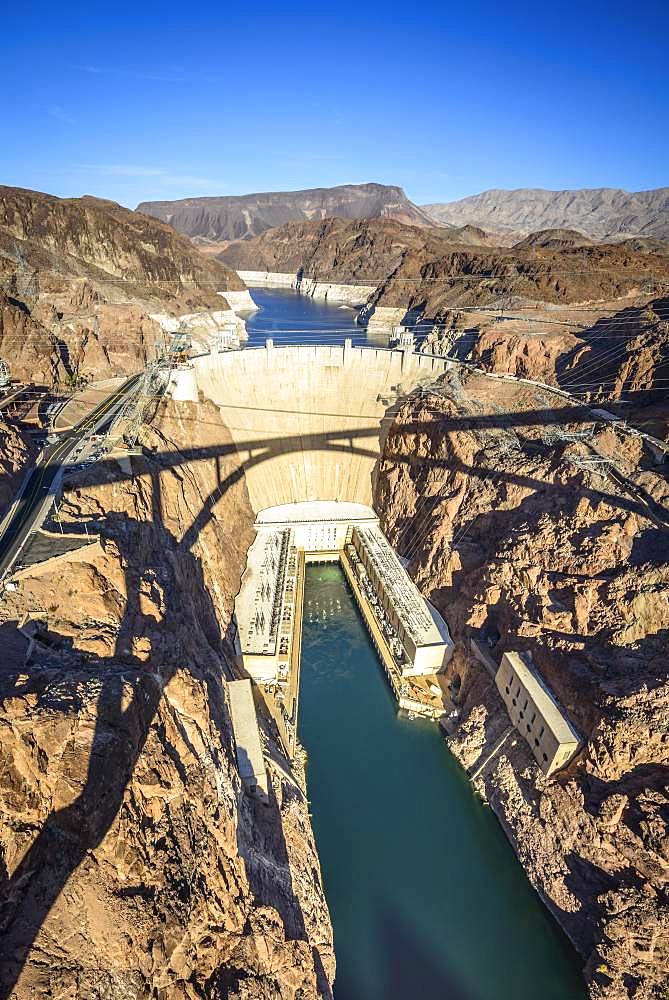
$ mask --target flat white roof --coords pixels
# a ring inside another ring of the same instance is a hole
[[[256,525],[307,523],[321,521],[351,522],[368,520],[377,521],[377,516],[371,507],[359,503],[340,501],[305,501],[274,506],[260,511],[256,518]]]
[[[235,601],[235,614],[239,631],[239,644],[244,654],[269,655],[275,653],[278,631],[278,604],[280,603],[290,538],[290,532],[286,529],[274,529],[268,528],[258,532],[247,554],[247,563],[239,593]]]
[[[356,532],[385,587],[386,591],[395,611],[407,633],[412,639],[416,646],[423,646],[451,642],[445,622],[441,619],[445,635],[424,598],[405,570],[400,561],[379,527],[375,525],[355,526]]]
[[[239,773],[242,778],[249,778],[265,774],[265,766],[250,679],[243,679],[227,682],[233,730],[235,740]]]

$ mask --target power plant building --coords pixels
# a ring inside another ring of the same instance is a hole
[[[528,653],[505,652],[495,677],[495,683],[506,706],[511,722],[528,743],[537,762],[545,775],[549,776],[562,767],[575,755],[581,743],[580,737],[562,708],[536,670]]]
[[[353,526],[350,533],[349,555],[378,615],[391,633],[391,648],[397,653],[401,674],[405,677],[436,674],[450,661],[453,644],[446,624],[439,614],[421,595],[378,525]]]

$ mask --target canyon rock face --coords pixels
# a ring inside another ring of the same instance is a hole
[[[218,257],[239,270],[264,270],[296,274],[301,270],[305,277],[341,283],[378,285],[367,304],[369,308],[398,308],[441,324],[453,310],[501,312],[523,310],[532,326],[558,321],[564,327],[578,327],[588,320],[587,309],[596,304],[605,315],[664,294],[669,280],[669,258],[626,245],[594,244],[574,233],[543,233],[512,247],[490,245],[493,239],[480,229],[424,229],[385,219],[357,220],[328,219],[279,226],[252,240],[231,243]],[[577,306],[587,310],[584,316],[574,316]]]
[[[9,507],[13,501],[33,456],[34,450],[31,444],[17,428],[7,423],[0,416],[0,520],[4,517]]]
[[[577,382],[585,385],[594,397],[603,399],[624,397],[633,399],[640,393],[638,399],[645,405],[666,401],[666,387],[669,374],[669,297],[651,300],[646,305],[622,310],[611,317],[603,318],[581,336],[587,349],[578,353],[578,358],[569,358],[570,376]]]
[[[103,378],[139,370],[161,341],[162,329],[150,316],[156,312],[176,316],[203,310],[222,310],[228,305],[219,292],[242,290],[245,284],[221,262],[203,256],[190,242],[165,224],[110,202],[92,198],[64,199],[16,188],[0,187],[0,356],[10,364],[11,378],[49,385],[75,378]]]
[[[379,283],[397,268],[407,255],[418,255],[423,259],[439,254],[446,243],[485,245],[489,240],[484,232],[468,227],[464,230],[450,229],[427,229],[405,224],[395,219],[366,219],[351,221],[339,218],[295,222],[280,226],[251,239],[232,242],[219,255],[219,259],[238,270],[261,270],[292,273],[302,270],[305,276],[320,280],[354,284]]]
[[[549,228],[574,229],[597,238],[623,234],[669,239],[669,187],[634,193],[612,188],[554,191],[542,189],[490,190],[453,202],[421,206],[436,221],[456,226],[468,223],[498,232],[530,232]]]
[[[179,231],[206,243],[250,238],[270,229],[294,221],[317,220],[334,217],[353,218],[392,218],[414,225],[434,225],[427,215],[411,202],[400,187],[370,183],[286,192],[257,193],[239,196],[203,197],[170,201],[144,202],[137,206],[137,211],[167,221]]]
[[[146,455],[132,459],[134,476],[111,459],[90,468],[83,478],[69,482],[61,509],[66,519],[100,535],[67,559],[25,569],[15,592],[4,595],[1,631],[5,655],[0,676],[0,860],[0,995],[25,1000],[41,997],[175,998],[266,998],[292,1000],[330,996],[334,969],[331,930],[302,782],[285,760],[267,709],[259,702],[258,711],[271,788],[269,805],[249,797],[239,783],[224,680],[233,674],[229,623],[254,519],[230,439],[213,405],[162,403],[142,438]]]
[[[440,252],[407,254],[396,269],[380,285],[370,302],[375,305],[404,305],[412,309],[420,309],[427,318],[438,319],[443,311],[455,308],[486,306],[506,311],[540,303],[561,306],[615,301],[627,296],[643,296],[647,299],[664,292],[669,275],[669,263],[666,258],[651,254],[640,254],[616,245],[568,245],[562,248],[540,247],[480,249],[474,248],[449,248],[442,245]]]
[[[495,810],[532,882],[583,955],[590,996],[599,1000],[664,1000],[669,979],[669,728],[669,539],[635,495],[622,489],[593,459],[608,457],[646,494],[669,506],[669,488],[661,476],[641,470],[642,446],[601,427],[585,412],[504,383],[492,389],[474,375],[462,386],[446,379],[441,392],[419,396],[400,410],[388,434],[378,476],[376,501],[390,538],[410,561],[410,572],[447,620],[458,645],[449,671],[461,718],[449,745]],[[584,738],[584,747],[569,766],[549,780],[543,777],[524,739],[513,730],[492,678],[469,650],[472,635],[487,647],[497,663],[504,650],[526,650]]]

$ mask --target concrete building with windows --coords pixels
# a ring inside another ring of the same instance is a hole
[[[495,682],[513,724],[529,745],[537,762],[545,775],[549,776],[568,763],[578,750],[581,744],[580,738],[565,712],[538,673],[528,653],[505,652],[495,677]]]

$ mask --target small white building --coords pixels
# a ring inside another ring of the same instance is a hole
[[[227,687],[233,731],[236,747],[237,766],[244,787],[264,799],[268,798],[269,790],[268,779],[261,742],[251,683],[249,679],[228,682]]]
[[[530,654],[514,652],[505,652],[495,677],[495,683],[508,711],[510,720],[529,745],[536,760],[545,775],[549,776],[567,763],[577,752],[581,744],[579,735],[562,708],[533,665]]]

